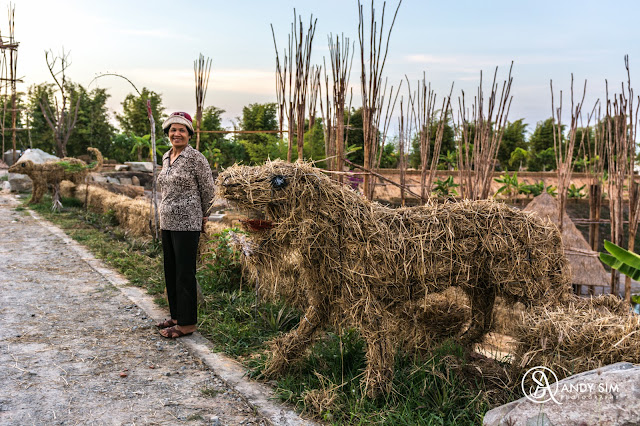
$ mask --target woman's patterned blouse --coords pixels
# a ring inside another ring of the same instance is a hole
[[[180,231],[201,231],[203,218],[209,216],[209,208],[214,195],[214,184],[211,169],[205,157],[197,150],[188,145],[170,165],[170,155],[173,148],[163,155],[162,162],[162,168],[157,181],[160,187],[162,198],[159,211],[161,230]]]

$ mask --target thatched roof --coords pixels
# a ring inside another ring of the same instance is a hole
[[[566,213],[563,220],[563,226],[562,237],[566,255],[571,266],[572,272],[572,283],[577,284],[586,285],[609,286],[610,276],[605,270],[598,257],[598,253],[593,251],[588,243]],[[525,211],[535,212],[544,219],[548,219],[558,227],[559,222],[558,213],[559,206],[557,200],[546,192],[534,198],[526,207]]]

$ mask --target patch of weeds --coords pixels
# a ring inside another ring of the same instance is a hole
[[[26,208],[22,206],[19,206],[14,209],[14,210],[19,212],[22,211],[26,211]]]
[[[82,208],[84,203],[80,200],[76,198],[72,197],[61,197],[61,201],[62,205],[66,208]]]
[[[207,397],[214,397],[221,393],[222,391],[218,389],[208,387],[204,387],[206,388],[201,389],[202,396],[203,395]]]
[[[8,181],[8,175],[4,175],[0,176],[0,182],[7,181]]]
[[[199,421],[204,420],[204,417],[202,415],[198,414],[191,414],[185,419],[188,421]]]
[[[200,275],[207,278],[199,281],[205,293],[208,292],[218,291],[222,289],[231,290],[237,288],[242,281],[243,277],[240,259],[240,254],[232,249],[230,242],[229,231],[239,232],[241,231],[237,228],[223,230],[222,232],[213,234],[209,237],[208,246],[212,248],[207,252],[203,254],[202,264]]]
[[[452,342],[446,342],[436,348],[426,358],[398,352],[394,370],[393,392],[373,400],[364,395],[363,373],[366,363],[364,342],[354,330],[346,330],[342,333],[330,333],[313,345],[309,355],[276,382],[276,392],[280,399],[295,404],[298,409],[331,424],[360,424],[411,425],[419,424],[440,425],[481,424],[483,415],[494,403],[484,393],[489,386],[481,381],[482,375],[468,373],[477,370],[465,362],[462,347]],[[265,365],[267,356],[249,361],[253,377],[259,376]]]

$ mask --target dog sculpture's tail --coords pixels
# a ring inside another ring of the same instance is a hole
[[[96,148],[90,147],[89,146],[88,151],[93,153],[95,155],[97,163],[92,167],[91,167],[87,170],[94,171],[99,171],[103,165],[104,164],[104,160],[103,156],[99,150]]]

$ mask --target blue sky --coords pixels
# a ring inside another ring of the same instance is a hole
[[[26,81],[18,88],[24,92],[30,84],[51,81],[44,58],[44,50],[70,51],[72,63],[67,76],[86,87],[98,73],[112,72],[125,75],[140,88],[146,87],[162,94],[167,112],[178,110],[195,111],[193,63],[200,53],[212,58],[213,64],[206,104],[225,109],[224,124],[229,125],[249,103],[275,101],[275,57],[270,24],[274,27],[280,51],[284,49],[295,9],[307,26],[311,13],[317,20],[312,62],[319,64],[328,53],[327,35],[343,33],[357,44],[358,0],[291,1],[279,0],[257,1],[146,1],[16,0],[15,5],[15,36],[20,43],[18,73]],[[510,122],[523,117],[533,131],[536,122],[551,116],[549,80],[553,79],[555,91],[563,90],[565,99],[565,120],[569,120],[567,102],[572,72],[576,82],[576,92],[581,92],[584,80],[588,80],[585,108],[590,110],[596,99],[605,97],[605,78],[609,81],[610,93],[619,92],[621,82],[626,80],[623,56],[630,54],[632,86],[640,76],[640,30],[637,26],[640,2],[629,0],[615,2],[559,0],[515,1],[435,1],[403,0],[392,35],[385,74],[395,86],[406,75],[415,84],[424,71],[439,97],[447,93],[454,82],[454,111],[462,89],[470,97],[476,92],[481,69],[484,73],[485,91],[497,65],[499,82],[506,78],[510,62],[514,61]],[[131,88],[125,81],[114,77],[103,77],[90,85],[107,88],[111,96],[109,107],[116,112]],[[355,105],[359,105],[359,85],[360,63],[356,56],[351,76]],[[0,30],[7,35],[6,2],[1,2]],[[387,4],[387,26],[398,2],[390,0]],[[375,1],[376,11],[380,13],[384,2]],[[371,3],[364,1],[366,20]]]

